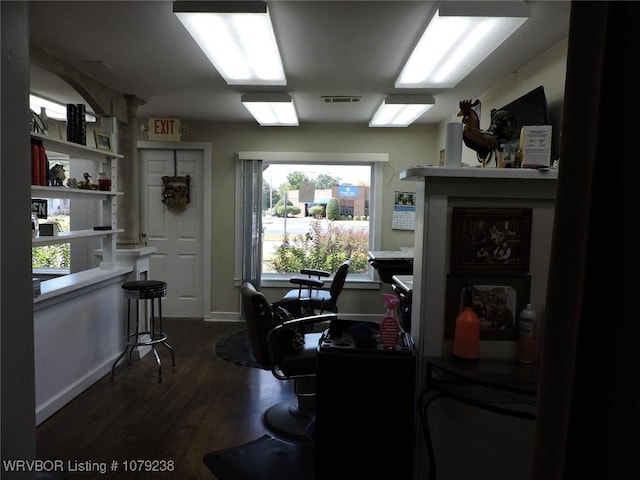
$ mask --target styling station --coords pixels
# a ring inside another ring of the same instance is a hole
[[[508,441],[524,443],[521,448],[513,447],[513,457],[504,461],[504,467],[513,472],[521,469],[524,476],[532,461],[528,456],[532,450],[533,426],[530,410],[518,419],[507,418],[515,409],[517,417],[520,411],[518,406],[496,411],[492,402],[485,397],[487,387],[493,390],[524,392],[535,399],[535,367],[516,363],[516,330],[513,322],[513,336],[507,329],[493,328],[489,320],[479,342],[479,360],[472,363],[452,362],[452,328],[461,291],[473,284],[474,290],[516,290],[511,309],[524,308],[523,302],[534,304],[544,322],[544,306],[551,241],[549,233],[552,229],[558,170],[552,169],[446,167],[427,166],[407,169],[399,174],[402,180],[415,182],[417,194],[413,276],[403,280],[412,280],[411,330],[418,353],[416,386],[420,396],[419,406],[422,425],[418,440],[419,451],[428,452],[428,463],[423,457],[417,467],[423,478],[435,479],[435,464],[451,471],[473,467],[460,465],[456,455],[457,447],[450,442],[451,432],[464,427],[466,421],[478,426],[478,436],[474,437],[474,428],[464,432],[468,442],[478,447],[469,458],[469,465],[483,456],[483,439],[489,429],[498,429]],[[511,232],[510,241],[514,251],[520,246],[519,262],[483,263],[475,255],[469,260],[456,245],[467,236],[460,234],[472,230],[472,222],[483,224],[474,217],[461,231],[458,216],[459,211],[485,216],[483,228],[489,228],[490,220],[506,215],[514,215],[500,225]],[[433,373],[444,364],[445,372],[457,381],[468,384],[463,394],[452,388],[440,388],[439,379]],[[509,380],[523,375],[529,381],[524,387]],[[517,227],[520,213],[526,214],[527,228]],[[505,415],[487,417],[483,410]],[[441,399],[430,407],[434,400],[442,398],[456,399],[445,403]],[[527,262],[523,261],[525,239]]]

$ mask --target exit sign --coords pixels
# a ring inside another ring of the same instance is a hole
[[[166,141],[180,141],[180,131],[181,127],[179,118],[159,117],[151,117],[148,124],[149,130],[148,132],[149,140]]]

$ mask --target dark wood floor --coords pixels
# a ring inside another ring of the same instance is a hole
[[[209,452],[239,445],[268,433],[262,422],[262,413],[272,404],[293,396],[292,383],[275,379],[269,371],[235,365],[216,356],[215,345],[220,338],[243,328],[243,324],[210,322],[194,319],[165,319],[165,329],[176,352],[176,366],[172,369],[168,352],[159,349],[164,362],[163,383],[158,383],[155,362],[152,353],[128,366],[117,367],[113,384],[107,375],[36,428],[38,459],[62,460],[67,471],[68,461],[77,472],[65,473],[64,478],[74,480],[113,478],[127,480],[148,479],[215,480],[215,476],[203,464],[202,457]],[[126,460],[164,460],[173,462],[173,471],[162,473],[125,473],[121,463]],[[114,460],[119,462],[119,472],[81,472],[87,462],[106,462],[109,467]]]

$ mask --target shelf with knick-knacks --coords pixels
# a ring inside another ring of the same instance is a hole
[[[71,199],[94,200],[98,203],[97,213],[90,223],[79,229],[63,232],[57,232],[53,235],[33,235],[32,247],[66,243],[76,239],[84,239],[101,238],[104,255],[100,268],[113,268],[115,264],[116,234],[125,231],[117,228],[117,197],[124,194],[117,191],[117,161],[124,158],[122,155],[63,140],[56,139],[32,132],[32,178],[31,195],[32,199]],[[54,161],[48,162],[49,158],[65,159],[70,163],[83,161],[91,165],[83,175],[83,179],[67,178],[62,166]],[[34,153],[33,144],[37,145]],[[43,154],[37,149],[42,149]]]

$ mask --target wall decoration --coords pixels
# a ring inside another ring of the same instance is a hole
[[[416,192],[402,192],[396,191],[394,197],[394,204],[392,220],[392,229],[403,230],[415,230],[415,212]]]
[[[454,208],[452,213],[451,248],[450,266],[451,272],[478,271],[492,272],[491,271],[528,273],[529,268],[532,208]]]
[[[162,202],[166,205],[169,210],[176,212],[182,212],[186,207],[190,200],[189,196],[190,176],[186,175],[187,176],[162,176]]]
[[[174,176],[162,176],[162,201],[167,207],[171,211],[178,213],[183,212],[190,200],[190,175],[180,176],[177,175],[177,151],[174,150]]]
[[[471,305],[480,320],[480,340],[517,340],[517,318],[520,311],[529,303],[531,279],[529,275],[477,274],[469,273],[467,274],[449,274],[447,278],[445,314],[445,339],[452,340],[454,335],[456,317],[464,308],[464,295],[466,292],[471,299]]]
[[[110,134],[98,131],[94,131],[94,134],[96,149],[109,152],[112,152],[112,143]]]

